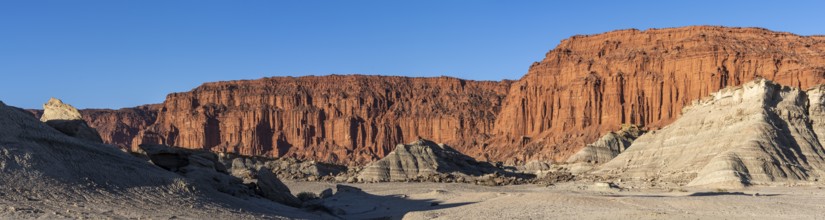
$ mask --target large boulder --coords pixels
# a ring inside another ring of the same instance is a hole
[[[63,103],[61,100],[55,98],[51,98],[48,102],[43,105],[44,111],[40,119],[41,121],[63,133],[73,137],[98,143],[104,143],[97,131],[86,123],[81,116],[80,112],[74,107],[68,104]]]
[[[262,196],[268,199],[284,204],[293,206],[297,206],[301,205],[301,201],[293,195],[291,193],[288,187],[284,184],[270,171],[266,169],[260,169],[257,173],[257,184],[259,192]]]

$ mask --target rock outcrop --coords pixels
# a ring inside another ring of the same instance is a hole
[[[778,182],[801,182],[821,179],[825,173],[825,149],[822,144],[825,139],[821,134],[825,111],[824,87],[818,86],[806,92],[794,87],[782,86],[767,80],[762,79],[739,86],[724,89],[687,107],[678,120],[663,129],[642,135],[624,152],[594,172],[600,175],[610,175],[626,179],[670,182],[690,186],[725,187],[737,187],[754,184],[770,184]]]
[[[477,146],[485,138],[485,134],[491,132],[493,123],[510,82],[484,82],[464,80],[446,77],[426,78],[351,75],[345,76],[333,75],[320,77],[283,77],[254,80],[207,83],[189,92],[170,94],[158,114],[157,121],[139,134],[133,144],[154,143],[240,154],[276,157],[292,157],[344,164],[351,162],[365,163],[386,156],[395,144],[413,140],[418,136],[461,146]]]
[[[587,145],[578,152],[567,159],[565,163],[578,163],[601,164],[608,162],[627,149],[631,145],[634,140],[644,133],[644,131],[633,125],[624,126],[621,130],[614,132],[610,132],[606,134],[593,143]]]
[[[218,158],[230,171],[234,175],[245,179],[254,175],[257,170],[264,169],[270,170],[274,173],[281,179],[315,181],[331,181],[340,174],[345,174],[349,168],[345,166],[314,161],[304,161],[292,158],[282,158],[276,159],[261,157],[252,157],[221,153]]]
[[[104,143],[111,144],[123,149],[129,149],[133,146],[132,142],[139,132],[151,125],[155,122],[157,113],[161,105],[145,105],[132,108],[125,108],[116,110],[100,109],[86,109],[80,110],[84,120],[93,128],[95,128],[101,136]]]
[[[61,132],[70,136],[98,143],[102,143],[103,141],[97,131],[89,126],[83,119],[79,111],[74,107],[68,104],[63,103],[61,100],[55,98],[51,98],[48,102],[43,105],[44,110],[40,120],[45,123]]]
[[[533,64],[526,75],[512,86],[494,126],[496,139],[484,152],[497,161],[511,158],[515,161],[550,160],[563,161],[586,145],[595,141],[608,132],[618,130],[624,124],[631,124],[650,129],[660,128],[678,118],[683,107],[722,88],[738,85],[761,76],[781,84],[807,88],[825,82],[825,36],[803,36],[757,28],[736,28],[701,26],[676,28],[640,30],[622,30],[587,36],[575,36],[564,40],[541,61]]]
[[[39,121],[24,110],[8,106],[0,102],[0,168],[0,193],[4,204],[27,208],[27,212],[3,213],[4,217],[17,218],[136,218],[194,218],[205,216],[233,219],[276,218],[287,215],[292,218],[318,218],[318,215],[305,215],[294,209],[261,199],[235,197],[218,192],[205,181],[190,179],[157,167],[145,161],[105,144],[92,142],[69,136]]]
[[[228,194],[239,197],[260,196],[282,204],[298,207],[302,204],[279,179],[269,169],[258,169],[253,175],[233,176],[238,173],[229,173],[226,168],[220,161],[217,155],[211,152],[202,150],[192,150],[161,145],[148,144],[144,144],[140,146],[142,154],[148,157],[153,164],[170,171],[175,172],[199,183],[206,184],[219,191]]]
[[[409,144],[400,144],[395,147],[395,150],[382,159],[372,163],[359,172],[357,179],[364,182],[407,181],[423,177],[437,176],[443,174],[448,174],[467,179],[473,176],[480,176],[504,171],[488,163],[479,162],[474,159],[459,152],[443,144],[437,144],[431,141],[421,139]]]

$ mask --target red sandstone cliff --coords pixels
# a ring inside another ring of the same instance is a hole
[[[562,160],[609,131],[618,129],[623,124],[635,124],[654,129],[666,125],[679,116],[684,106],[725,86],[740,84],[761,76],[779,83],[806,88],[823,82],[825,75],[825,36],[808,37],[756,28],[732,28],[700,26],[641,31],[624,30],[589,36],[575,36],[561,42],[558,47],[548,52],[544,60],[533,64],[526,75],[517,82],[480,82],[448,78],[422,78],[363,76],[284,77],[255,80],[208,83],[189,92],[170,94],[157,112],[157,121],[135,136],[132,146],[142,143],[160,143],[185,147],[237,152],[250,155],[288,156],[343,163],[375,160],[390,151],[395,144],[409,142],[419,136],[448,144],[471,156],[497,161]],[[91,125],[99,130],[107,141],[128,143],[122,139],[134,133],[110,132],[109,123],[123,121],[114,115],[102,121],[91,115]],[[118,137],[105,137],[117,133]]]
[[[464,80],[446,77],[434,78],[419,78],[351,75],[347,76],[282,77],[253,80],[207,83],[189,92],[170,94],[160,109],[156,123],[137,136],[133,146],[140,143],[158,143],[191,148],[204,148],[219,151],[235,152],[247,155],[286,156],[342,163],[356,162],[361,163],[378,159],[390,152],[397,143],[404,143],[414,140],[419,136],[460,146],[467,146],[474,141],[483,141],[493,129],[493,124],[511,82],[484,82]]]
[[[727,86],[740,84],[758,77],[763,77],[782,84],[806,88],[823,82],[825,78],[825,36],[807,37],[755,28],[731,28],[702,26],[641,31],[635,30],[624,30],[589,36],[575,36],[565,40],[547,54],[544,60],[532,65],[527,75],[513,84],[495,125],[493,147],[484,152],[492,158],[504,160],[511,158],[518,160],[543,159],[564,159],[608,131],[619,129],[621,124],[635,124],[653,128],[666,125],[679,116],[683,107],[695,100]]]
[[[132,141],[137,134],[151,125],[155,122],[160,105],[146,105],[132,108],[125,108],[117,110],[95,109],[88,109],[80,110],[82,116],[90,126],[94,128],[100,133],[104,143],[112,144],[122,148],[129,149],[133,145]]]

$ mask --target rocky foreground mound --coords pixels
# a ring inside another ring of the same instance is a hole
[[[112,146],[88,141],[69,136],[39,121],[23,110],[0,104],[0,171],[0,218],[36,218],[51,219],[74,218],[153,218],[159,219],[208,217],[234,219],[288,216],[310,219],[314,216],[297,212],[292,208],[255,196],[237,196],[223,192],[211,183],[217,179],[198,179],[164,170],[141,159],[123,152]],[[204,169],[189,167],[178,170],[193,172],[208,172]],[[188,161],[193,165],[204,161]]]
[[[646,132],[633,125],[627,125],[618,131],[608,133],[600,138],[595,142],[587,145],[578,152],[570,157],[565,161],[568,168],[575,173],[586,172],[615,158],[615,157],[629,148],[635,139],[636,139]]]
[[[660,130],[650,132],[640,137],[624,152],[594,172],[598,175],[610,175],[618,178],[670,182],[691,186],[722,187],[736,187],[755,184],[772,184],[778,182],[800,182],[821,180],[825,174],[825,98],[825,87],[819,86],[807,91],[792,87],[782,86],[770,81],[762,79],[737,87],[727,88],[697,102],[685,109],[683,116],[672,124]]]

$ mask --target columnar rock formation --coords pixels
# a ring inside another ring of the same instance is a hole
[[[409,142],[419,136],[452,146],[463,153],[480,159],[513,163],[528,161],[563,161],[585,146],[611,131],[619,130],[622,124],[633,124],[648,129],[660,128],[679,117],[684,106],[719,89],[763,77],[782,84],[807,88],[825,81],[825,36],[802,36],[756,28],[699,27],[616,31],[590,36],[575,36],[563,41],[540,62],[534,63],[524,77],[516,82],[479,82],[448,78],[419,78],[363,76],[285,77],[243,81],[208,83],[189,92],[171,94],[158,110],[157,121],[136,135],[131,144],[154,143],[276,157],[286,156],[340,163],[373,161],[389,153],[395,144]]]
[[[155,123],[157,112],[161,105],[145,105],[132,108],[125,108],[117,110],[95,109],[86,109],[80,111],[84,120],[87,121],[90,126],[95,128],[101,135],[104,142],[110,144],[115,145],[121,148],[127,149],[131,148],[133,139],[140,131]]]
[[[825,149],[822,144],[825,138],[822,134],[825,111],[825,102],[822,95],[825,88],[820,86],[806,93],[797,88],[778,85],[762,79],[741,86],[722,90],[686,108],[682,117],[663,129],[643,135],[637,139],[629,149],[598,169],[596,174],[609,174],[624,178],[673,182],[694,186],[726,187],[778,182],[810,181],[825,176]]]
[[[738,85],[758,77],[763,77],[785,85],[807,88],[825,81],[825,36],[808,37],[756,28],[731,28],[699,26],[692,27],[645,30],[624,30],[589,36],[575,36],[563,41],[541,61],[532,65],[526,76],[513,84],[495,125],[495,137],[500,138],[491,145],[497,148],[485,150],[491,158],[500,159],[515,158],[525,161],[532,159],[548,159],[563,160],[609,131],[618,130],[622,124],[634,124],[650,128],[662,127],[679,117],[684,106],[695,100],[727,86]]]
[[[202,148],[248,155],[260,155],[278,157],[290,156],[342,163],[355,162],[363,163],[377,159],[389,153],[395,144],[415,139],[419,136],[462,146],[474,146],[473,142],[484,140],[486,134],[492,131],[493,123],[510,82],[484,82],[464,80],[446,77],[430,78],[389,77],[352,75],[348,76],[332,75],[321,77],[284,77],[255,80],[208,83],[189,92],[170,94],[158,114],[157,122],[137,136],[133,144],[146,143],[156,143],[191,148]]]

